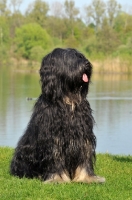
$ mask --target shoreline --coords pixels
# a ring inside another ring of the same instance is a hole
[[[99,60],[95,60],[91,61],[91,62],[93,66],[93,71],[94,73],[107,74],[132,74],[132,63],[129,62],[131,61],[123,61],[120,59],[109,59],[111,58],[107,59],[103,61]],[[33,71],[38,72],[41,64],[41,61],[40,63],[38,62],[32,62],[31,64],[31,61],[27,61],[26,65],[25,67],[23,66],[22,62],[21,64],[23,67],[20,66],[17,67],[17,70],[23,70],[23,69],[24,68],[25,68],[24,70],[26,71]]]
[[[132,74],[132,61],[128,60],[123,60],[119,58],[107,58],[104,60],[89,59],[93,66],[93,73],[96,74],[122,74],[120,75],[125,74],[129,75]],[[2,64],[1,65],[6,67],[10,65],[10,67],[13,71],[21,73],[38,73],[41,65],[41,61],[39,62],[28,60],[22,58],[18,60],[19,59],[11,58],[9,61],[5,62]]]

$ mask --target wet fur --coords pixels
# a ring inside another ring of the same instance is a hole
[[[57,48],[43,58],[40,70],[41,84],[42,93],[39,97],[34,107],[33,113],[26,130],[24,134],[20,139],[16,148],[11,164],[10,173],[18,177],[39,178],[46,182],[68,182],[72,181],[81,182],[90,182],[91,178],[96,177],[94,173],[96,138],[93,131],[94,120],[92,116],[92,111],[89,103],[86,97],[87,97],[88,89],[92,72],[92,65],[81,53],[74,49],[63,49]],[[85,82],[81,79],[84,73],[88,75],[89,82]]]

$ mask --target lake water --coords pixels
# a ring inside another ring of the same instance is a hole
[[[94,130],[94,132],[97,138],[97,144],[96,153],[107,153],[125,155],[132,155],[132,76],[124,75],[106,75],[108,74],[100,75],[94,74],[92,78],[92,83],[90,87],[88,98],[91,105],[96,123]],[[27,101],[27,97],[35,98],[39,96],[40,92],[39,73],[24,73],[16,72],[9,70],[9,66],[8,68],[0,68],[0,146],[5,146],[16,147],[18,141],[20,137],[23,133],[29,121],[32,111],[35,100]]]

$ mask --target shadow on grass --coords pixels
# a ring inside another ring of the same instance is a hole
[[[110,156],[113,158],[111,159],[121,162],[132,162],[132,157],[130,156],[115,156],[117,155],[113,156],[114,155]]]

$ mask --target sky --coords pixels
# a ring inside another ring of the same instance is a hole
[[[122,5],[123,10],[130,13],[131,12],[132,14],[132,1],[130,0],[116,0],[118,3]],[[82,9],[83,9],[85,5],[87,5],[91,4],[92,0],[74,0],[75,4],[76,7]],[[20,11],[21,9],[23,13],[27,8],[30,3],[34,2],[34,0],[22,0],[22,3],[20,7]],[[54,2],[59,1],[57,2],[62,2],[63,4],[64,0],[43,0],[45,1],[50,5]],[[104,0],[102,1],[107,2],[107,0]]]

